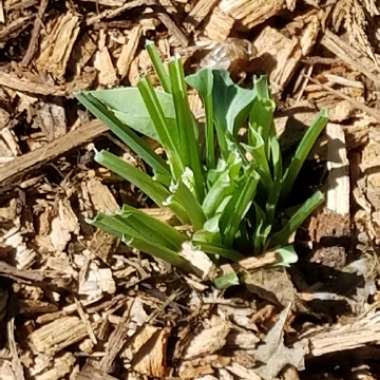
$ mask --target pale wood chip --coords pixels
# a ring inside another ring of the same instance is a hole
[[[215,269],[215,266],[213,262],[209,257],[209,256],[202,251],[197,249],[193,247],[191,242],[183,242],[182,249],[179,253],[179,255],[186,259],[192,268],[193,271],[202,279],[206,279],[210,277],[213,273]]]
[[[61,356],[55,357],[53,364],[53,368],[50,369],[42,373],[35,376],[35,380],[61,380],[64,376],[69,375],[72,371],[75,361],[74,355],[70,352],[66,352]]]
[[[41,44],[41,52],[36,62],[38,69],[43,72],[47,72],[52,74],[58,78],[62,78],[66,71],[67,64],[69,60],[71,52],[80,30],[79,21],[79,17],[68,13],[58,18],[51,32]]]
[[[199,25],[208,15],[215,6],[219,1],[220,0],[198,0],[198,2],[193,7],[188,15],[186,19],[187,22],[191,23],[195,26]]]
[[[3,0],[1,0],[0,3],[0,23],[5,23],[5,19],[4,10]]]
[[[15,328],[15,321],[13,316],[8,320],[7,325],[7,337],[10,353],[12,357],[12,365],[16,380],[25,380],[24,374],[24,370],[17,352],[17,347],[14,334]]]
[[[223,348],[226,343],[227,337],[230,331],[230,325],[224,320],[215,316],[210,322],[211,326],[205,328],[199,333],[192,338],[189,343],[185,350],[183,357],[184,359],[188,359],[200,356],[214,353]]]
[[[2,380],[19,380],[16,376],[16,375],[12,367],[11,361],[0,359],[0,371],[2,378]]]
[[[132,61],[135,57],[142,33],[142,28],[140,25],[136,25],[131,31],[129,35],[129,39],[127,44],[123,46],[119,57],[116,65],[121,79],[124,79],[128,74]]]
[[[98,368],[94,367],[90,365],[86,365],[75,378],[75,380],[118,380],[118,379],[108,374],[104,371]],[[128,380],[130,376],[128,374]]]
[[[326,130],[326,134],[328,138],[327,168],[329,172],[327,182],[327,191],[326,208],[340,215],[349,217],[350,213],[350,189],[349,164],[345,142],[345,135],[341,126],[337,124],[328,123]]]
[[[216,7],[212,12],[210,17],[205,27],[205,34],[211,39],[217,41],[224,42],[231,32],[235,22],[235,19],[221,10],[220,7]]]
[[[85,325],[78,317],[68,316],[56,320],[35,330],[28,336],[28,340],[37,352],[45,353],[49,355],[53,355],[67,347],[84,339],[87,335],[87,329]]]
[[[109,213],[115,212],[120,209],[114,197],[111,192],[106,185],[103,185],[100,180],[94,177],[90,179],[86,182],[86,187],[92,203],[94,207],[98,212]]]
[[[149,339],[144,339],[144,342],[139,349],[133,356],[132,366],[136,372],[152,377],[163,378],[166,373],[166,355],[168,339],[170,334],[170,330],[166,328],[163,329],[150,326],[149,329]],[[147,326],[144,326],[142,331],[146,331]]]
[[[96,53],[94,62],[94,66],[98,71],[98,81],[100,85],[109,86],[113,86],[117,82],[117,78],[116,71],[113,65],[112,61],[111,56],[106,46],[104,46]]]
[[[62,104],[44,102],[39,110],[37,114],[36,121],[37,126],[43,131],[45,132],[48,141],[52,141],[57,138],[66,134],[67,130],[67,124],[65,108]]]
[[[98,299],[102,297],[103,293],[114,294],[116,290],[116,286],[112,275],[112,271],[108,268],[99,268],[93,262],[89,268],[83,281],[80,281],[78,290],[78,294],[87,296],[91,299]]]
[[[376,312],[371,312],[358,318],[352,319],[351,321],[344,324],[339,324],[324,328],[322,331],[317,332],[309,331],[304,339],[308,342],[310,349],[310,357],[317,357],[337,352],[341,352],[361,348],[373,344],[377,344],[380,340],[380,314],[377,310]],[[310,337],[307,336],[309,333]]]
[[[282,91],[294,73],[298,63],[302,56],[302,53],[296,38],[290,39],[274,28],[267,26],[263,30],[256,39],[253,44],[257,51],[257,55],[265,58],[261,62],[261,70],[269,71],[269,76],[273,92],[276,93]],[[265,57],[268,55],[272,58],[267,61]],[[275,63],[273,66],[273,59]]]
[[[51,225],[50,239],[53,246],[57,251],[63,251],[68,243],[71,239],[72,234],[79,234],[79,224],[78,219],[75,213],[72,208],[70,203],[68,199],[60,199],[58,203],[58,215],[52,220]]]
[[[242,25],[248,28],[252,28],[266,21],[266,20],[280,12],[284,7],[284,0],[258,0],[254,1],[248,0],[222,0],[220,4],[220,8],[226,13],[230,15],[234,18],[240,21]]]

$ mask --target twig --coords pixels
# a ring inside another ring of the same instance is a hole
[[[21,65],[25,66],[29,65],[29,64],[33,58],[37,48],[37,44],[41,29],[43,16],[47,8],[49,0],[41,0],[40,6],[35,20],[34,23],[33,29],[26,52],[21,62]]]
[[[36,150],[25,154],[11,161],[5,165],[0,167],[0,193],[7,190],[9,185],[14,187],[17,179],[31,171],[31,170],[41,166],[66,152],[94,139],[96,137],[107,131],[107,127],[99,121],[94,120],[79,127],[79,128],[64,135]]]
[[[378,121],[380,122],[380,110],[378,110],[374,108],[369,107],[359,102],[354,100],[350,97],[336,90],[329,86],[324,84],[317,80],[313,78],[305,76],[306,77],[313,83],[317,84],[318,85],[322,88],[331,93],[347,101],[356,108],[361,110],[365,112],[369,115],[373,117]]]

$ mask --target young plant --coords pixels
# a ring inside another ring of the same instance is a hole
[[[232,81],[227,71],[206,68],[186,77],[180,58],[173,58],[166,67],[153,44],[148,42],[147,49],[163,89],[154,88],[148,77],[142,78],[137,86],[77,93],[78,100],[94,115],[108,125],[111,131],[148,165],[148,172],[138,169],[123,159],[107,151],[96,152],[95,160],[139,188],[158,206],[170,208],[180,225],[191,225],[191,230],[186,233],[126,204],[117,213],[110,215],[99,213],[91,223],[119,237],[125,244],[164,260],[186,271],[194,269],[188,257],[183,254],[184,244],[194,246],[194,252],[204,251],[216,265],[224,260],[235,262],[249,256],[262,254],[270,250],[279,252],[277,265],[288,265],[298,258],[289,242],[292,235],[305,220],[323,201],[323,194],[318,191],[307,200],[285,221],[283,212],[299,172],[313,145],[327,123],[327,115],[322,111],[306,132],[288,166],[284,168],[280,146],[273,122],[275,104],[270,94],[266,77],[255,78],[252,89],[241,88]],[[188,86],[194,88],[202,99],[205,110],[205,120],[202,125],[191,112],[187,96]],[[230,274],[214,281],[220,287],[236,282],[236,276]],[[148,138],[157,141],[166,153],[160,156],[151,149]]]

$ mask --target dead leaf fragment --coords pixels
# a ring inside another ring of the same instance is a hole
[[[259,346],[255,354],[255,358],[263,364],[254,370],[266,380],[271,380],[277,376],[284,367],[291,365],[300,370],[304,368],[304,357],[306,353],[303,344],[296,345],[291,348],[285,347],[283,340],[283,330],[291,305],[290,303],[288,307],[281,312],[278,320],[266,336],[264,345]]]

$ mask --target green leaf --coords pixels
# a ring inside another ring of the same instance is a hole
[[[165,202],[165,205],[171,206],[175,202],[182,206],[185,211],[186,215],[190,221],[194,229],[197,230],[201,229],[206,219],[201,206],[195,196],[185,184],[181,179],[176,185],[171,188],[172,195],[169,196]]]
[[[103,150],[95,153],[95,161],[106,167],[123,178],[135,185],[158,205],[163,206],[164,201],[170,194],[166,188],[159,183],[155,181],[147,174],[136,168],[124,160],[109,152]]]
[[[175,108],[178,136],[179,150],[182,156],[182,162],[193,171],[194,179],[194,187],[195,193],[199,201],[203,200],[205,188],[204,179],[202,171],[198,139],[195,132],[195,122],[188,103],[187,91],[183,69],[180,59],[175,59],[170,62],[169,67],[172,94]]]
[[[297,262],[298,261],[298,257],[297,253],[296,253],[293,245],[286,245],[288,246],[281,247],[276,249],[275,251],[278,256],[279,256],[279,262],[275,265],[278,266],[282,266],[289,267],[291,263],[292,264]]]
[[[238,230],[241,222],[248,211],[252,203],[260,177],[258,173],[250,167],[247,168],[247,172],[243,178],[241,188],[236,189],[231,199],[225,208],[220,219],[220,229],[223,237],[223,241],[226,247],[232,246],[233,241]]]
[[[196,89],[201,98],[202,98],[205,109],[206,115],[206,131],[205,135],[206,155],[206,164],[208,169],[214,168],[216,164],[215,146],[214,127],[214,118],[213,95],[213,73],[211,69],[206,68],[199,71],[192,75],[187,76],[186,79],[187,83],[192,87]]]
[[[169,248],[177,251],[181,251],[181,246],[184,241],[188,240],[185,234],[178,231],[173,227],[165,223],[164,223],[142,211],[127,205],[123,205],[120,216],[137,230],[138,230],[143,237],[149,241],[154,240]],[[149,236],[153,236],[155,238],[150,238]]]
[[[273,235],[270,242],[270,247],[275,247],[283,245],[288,243],[289,238],[302,224],[311,214],[317,208],[323,203],[324,199],[324,195],[319,191],[317,191],[292,215],[290,219],[281,230]]]
[[[112,111],[117,119],[127,126],[155,140],[160,141],[155,129],[151,118],[138,89],[133,87],[121,87],[112,89],[92,91],[86,92],[85,95],[90,94],[101,102]],[[161,105],[166,123],[174,128],[175,118],[175,113],[173,101],[171,95],[161,91],[154,90]]]
[[[82,92],[76,95],[77,99],[95,116],[106,124],[115,135],[131,149],[154,170],[155,174],[160,176],[162,183],[166,184],[170,183],[170,177],[169,167],[163,159],[153,152],[147,143],[133,132],[132,130],[127,127],[118,119],[115,116],[106,106],[95,97],[89,93]]]
[[[169,76],[167,71],[161,59],[158,51],[155,45],[152,41],[147,41],[145,45],[151,60],[154,68],[160,80],[162,86],[167,93],[171,93],[171,85]]]
[[[214,70],[213,93],[213,101],[216,127],[219,134],[223,133],[227,133],[234,137],[235,133],[235,127],[241,125],[244,120],[248,117],[250,107],[255,97],[255,90],[251,89],[245,89],[235,84],[227,71],[218,70]]]
[[[240,284],[239,278],[236,272],[232,271],[220,276],[215,278],[214,280],[214,284],[216,288],[221,289],[226,289],[231,286],[238,285]]]
[[[281,196],[281,199],[284,200],[288,197],[293,187],[295,181],[305,161],[317,139],[327,124],[328,120],[327,111],[321,111],[319,115],[308,129],[298,146],[296,151],[289,165],[284,174],[283,181]]]
[[[191,272],[192,268],[188,261],[183,258],[176,252],[166,247],[158,245],[141,238],[129,238],[126,235],[123,240],[124,243],[152,256],[158,258],[167,262],[187,272]]]
[[[262,76],[258,79],[255,79],[254,82],[255,89],[257,94],[254,100],[251,108],[250,115],[249,119],[251,128],[256,131],[258,135],[260,135],[264,143],[265,147],[266,153],[269,153],[267,146],[268,139],[273,129],[273,119],[275,108],[275,104],[270,95],[268,84],[266,76]]]
[[[161,143],[165,149],[174,174],[175,178],[179,179],[183,172],[185,167],[178,144],[178,133],[176,129],[170,128],[165,119],[163,110],[157,95],[148,79],[143,77],[138,84],[138,88],[140,92],[153,123],[155,129]]]

